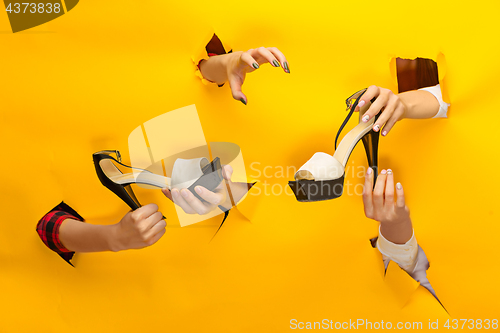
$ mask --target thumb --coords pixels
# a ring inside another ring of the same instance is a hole
[[[245,80],[236,75],[231,75],[228,81],[232,92],[232,95],[234,99],[239,101],[246,105],[247,103],[247,98],[241,89],[244,81]]]

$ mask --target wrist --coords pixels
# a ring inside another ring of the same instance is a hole
[[[412,96],[409,92],[405,92],[398,94],[399,99],[401,103],[403,106],[403,113],[400,117],[399,120],[401,120],[405,118],[409,118],[409,115],[413,109],[414,109],[415,105],[413,101]]]
[[[116,223],[118,224],[109,225],[109,230],[107,230],[106,234],[107,240],[106,240],[109,252],[110,251],[117,252],[127,249],[124,245],[121,229],[120,223]]]
[[[227,81],[228,55],[223,55],[213,56],[205,60],[200,63],[200,71],[203,77],[204,78],[209,81],[221,85]]]

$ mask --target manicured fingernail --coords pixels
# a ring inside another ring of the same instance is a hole
[[[203,192],[203,191],[200,186],[196,186],[195,189],[195,190],[198,194],[202,194]]]
[[[256,69],[260,68],[259,67],[258,63],[255,62],[251,65]]]
[[[378,125],[375,125],[373,129],[374,131],[378,131],[380,128],[381,127],[377,124]]]
[[[365,101],[363,100],[362,100],[358,103],[358,107],[361,107],[365,105]]]
[[[290,70],[287,62],[284,62],[284,68],[287,73],[290,73]]]
[[[387,131],[383,131],[382,134],[382,136],[386,136],[387,135]]]
[[[240,101],[245,105],[247,105],[247,103],[244,98],[241,98]]]
[[[184,189],[180,191],[182,192],[181,193],[184,198],[187,198],[188,196],[188,191]]]
[[[396,185],[396,188],[399,190],[403,189],[402,188],[401,182],[400,184],[399,181]]]
[[[163,192],[168,190],[168,188],[164,187],[166,188],[162,188],[162,190]]]
[[[387,172],[388,175],[392,174],[392,170],[390,169],[388,169]]]
[[[370,175],[372,174],[373,170],[373,169],[369,167],[367,171],[367,174]]]
[[[367,122],[369,119],[369,115],[365,115],[362,119],[363,122]]]
[[[384,170],[381,171],[381,174],[384,175],[388,172],[384,169]]]
[[[275,68],[276,67],[280,67],[280,66],[277,60],[273,60],[272,62]]]

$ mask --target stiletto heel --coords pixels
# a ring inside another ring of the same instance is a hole
[[[368,164],[374,168],[375,178],[377,170],[377,157],[379,133],[372,130],[374,122],[378,119],[378,115],[365,123],[361,121],[363,115],[369,108],[374,99],[362,106],[359,111],[359,124],[344,136],[344,137],[337,148],[337,143],[338,139],[343,129],[350,119],[360,100],[360,99],[367,89],[364,89],[354,94],[346,100],[347,109],[349,113],[337,133],[335,140],[335,152],[333,156],[322,152],[315,153],[312,158],[303,165],[295,175],[295,181],[289,181],[289,185],[296,197],[297,201],[306,202],[328,200],[340,197],[343,193],[343,189],[346,164],[354,148],[359,141],[363,140],[367,154]]]
[[[371,131],[365,135],[362,139],[363,144],[366,152],[368,164],[373,170],[374,174],[374,180],[373,185],[374,187],[377,178],[378,172],[378,150],[379,136],[379,132]]]
[[[150,171],[129,166],[121,163],[121,154],[116,150],[105,150],[93,154],[94,165],[99,179],[103,185],[114,193],[128,205],[133,211],[141,206],[131,187],[131,184],[141,184],[148,185],[160,188],[176,188],[180,190],[186,188],[190,191],[199,199],[205,201],[193,190],[197,186],[203,186],[212,192],[222,182],[223,178],[221,165],[218,157],[214,159],[210,164],[206,158],[193,159],[191,160],[178,159],[175,161],[172,173],[172,178],[170,178],[155,174]],[[115,163],[124,167],[140,171],[133,173],[122,173]],[[111,154],[115,154],[117,158],[112,157]]]
[[[117,183],[111,180],[112,175],[108,176],[104,170],[105,168],[108,173],[115,173],[116,175],[121,174],[121,171],[112,164],[111,160],[121,164],[121,156],[119,151],[105,150],[107,151],[101,151],[93,154],[93,159],[97,175],[102,184],[121,199],[133,210],[140,208],[141,206],[130,185]],[[113,158],[110,154],[116,154],[117,159]],[[104,166],[100,165],[103,161]],[[109,164],[105,162],[109,160]],[[113,166],[116,170],[112,170]]]

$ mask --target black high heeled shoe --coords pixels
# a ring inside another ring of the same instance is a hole
[[[333,156],[322,152],[315,153],[311,159],[303,165],[295,175],[295,181],[289,181],[289,185],[295,195],[297,200],[301,202],[308,202],[328,200],[340,197],[343,193],[345,170],[348,160],[356,144],[361,140],[364,144],[369,166],[374,169],[375,180],[378,173],[378,152],[379,132],[374,132],[372,129],[374,123],[378,118],[379,114],[365,123],[361,121],[363,115],[368,109],[375,98],[361,107],[359,111],[359,124],[344,136],[344,137],[337,148],[337,141],[342,131],[350,119],[362,96],[367,90],[366,88],[355,93],[346,100],[347,109],[349,113],[338,130],[335,141],[335,152]]]
[[[121,163],[121,154],[116,150],[104,150],[93,154],[93,159],[97,175],[102,184],[122,199],[133,211],[141,206],[131,187],[132,184],[141,184],[148,185],[160,188],[171,188],[171,179],[151,172],[150,171],[129,166]],[[203,186],[212,192],[223,181],[222,168],[218,156],[210,163],[204,158],[200,158],[200,170],[201,176],[193,182],[189,179],[184,179],[184,185],[191,184],[185,187],[180,186],[179,189],[186,188],[200,200],[204,201],[194,190],[196,186]],[[115,163],[127,168],[141,171],[137,173],[122,173]],[[111,154],[115,154],[117,158],[112,157]],[[183,161],[189,161],[187,160],[177,159]]]

